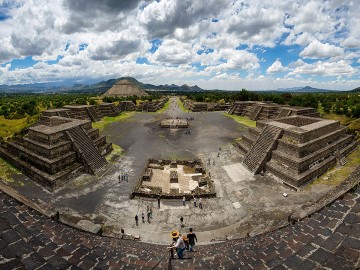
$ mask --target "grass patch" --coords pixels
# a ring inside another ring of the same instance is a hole
[[[231,118],[235,121],[243,125],[250,127],[256,127],[256,121],[253,121],[249,119],[246,117],[242,116],[232,115],[227,113],[223,113],[223,116],[230,118]]]
[[[324,119],[335,120],[339,121],[341,124],[342,125],[348,125],[354,120],[350,118],[345,116],[345,115],[328,114],[324,114],[323,117]]]
[[[36,122],[38,118],[38,116],[27,117],[19,119],[7,119],[3,117],[5,116],[0,116],[0,137],[6,138],[12,136],[16,133],[18,133],[25,128]]]
[[[171,102],[170,98],[164,105],[163,108],[160,109],[155,112],[156,113],[162,113],[166,111],[169,107]]]
[[[336,186],[338,185],[344,180],[359,166],[360,162],[360,147],[357,147],[346,159],[347,163],[343,166],[342,167],[336,166],[329,170],[329,171],[318,178],[310,184],[309,183],[309,188],[315,185],[321,184],[326,185],[332,186]]]
[[[113,151],[112,149],[111,153],[106,156],[106,160],[109,162],[112,162],[122,155],[124,154],[123,151],[123,150],[120,146],[113,143],[112,142]]]
[[[4,180],[5,182],[12,183],[14,182],[14,180],[11,176],[11,174],[21,174],[20,170],[19,170],[1,158],[0,159],[0,178]]]
[[[106,116],[104,117],[99,121],[92,123],[93,128],[101,130],[103,130],[105,126],[111,123],[115,122],[119,122],[124,121],[133,116],[137,113],[135,112],[126,112],[122,113],[118,116],[114,117],[110,117]]]
[[[177,101],[179,108],[180,106],[181,111],[185,112],[186,113],[192,112],[184,107],[184,104],[178,97]]]

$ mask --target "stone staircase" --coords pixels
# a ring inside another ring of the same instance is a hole
[[[260,113],[262,109],[262,106],[256,106],[252,112],[249,117],[250,120],[255,120],[253,121],[257,120],[258,116]]]
[[[239,104],[234,103],[233,105],[228,112],[228,114],[233,114],[236,109],[238,105]]]
[[[92,121],[93,122],[99,121],[100,119],[100,118],[93,107],[87,107],[86,110]]]
[[[243,161],[244,166],[248,168],[252,172],[256,174],[261,171],[266,163],[270,157],[269,153],[272,151],[278,138],[279,138],[282,132],[282,129],[272,126],[266,126],[260,134],[246,155]]]
[[[282,109],[279,114],[277,118],[281,118],[289,116],[291,114],[291,110],[286,109]]]
[[[87,166],[85,166],[90,172],[95,173],[100,170],[108,164],[105,159],[94,145],[92,141],[83,130],[83,129],[79,127],[74,128],[70,129],[66,132],[69,137],[74,144],[77,152],[82,156],[83,162],[85,162]]]

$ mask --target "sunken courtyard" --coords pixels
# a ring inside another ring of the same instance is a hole
[[[67,106],[63,108],[45,111],[37,124],[28,128],[26,133],[2,143],[0,150],[1,157],[16,166],[20,171],[9,171],[12,181],[2,182],[1,185],[24,197],[39,208],[67,224],[106,236],[121,237],[126,233],[149,243],[169,243],[168,232],[174,229],[186,232],[192,226],[203,243],[233,239],[260,234],[287,225],[290,217],[297,216],[304,205],[315,205],[317,201],[336,189],[336,184],[320,182],[317,178],[328,173],[331,168],[342,166],[346,161],[346,157],[357,147],[352,137],[338,121],[321,119],[312,109],[284,107],[274,104],[265,104],[254,102],[241,102],[219,108],[227,110],[229,114],[243,115],[256,121],[256,127],[249,128],[224,116],[224,112],[206,108],[206,104],[190,104],[194,111],[184,111],[180,109],[178,96],[161,102],[161,106],[168,102],[169,107],[162,113],[149,113],[156,105],[146,105],[129,113],[129,117],[117,122],[110,123],[100,130],[92,126],[103,117],[119,115],[126,105],[125,101],[117,107],[110,103],[94,106]],[[152,208],[152,219],[136,226],[133,216],[140,215]],[[202,199],[202,208],[194,207],[194,197]],[[184,217],[184,227],[180,227],[180,216]],[[123,150],[114,151],[117,145]]]

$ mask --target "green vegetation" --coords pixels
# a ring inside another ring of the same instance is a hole
[[[347,163],[343,166],[340,167],[336,166],[310,184],[309,187],[310,188],[315,185],[321,184],[328,185],[337,185],[339,184],[345,179],[359,166],[360,162],[360,147],[357,147],[346,159]]]
[[[100,129],[98,130],[103,130],[105,126],[111,123],[115,122],[119,122],[124,121],[129,118],[135,115],[137,113],[135,112],[126,112],[122,113],[118,116],[114,117],[110,117],[106,116],[104,117],[99,121],[92,123],[93,128]]]
[[[4,180],[3,181],[7,182],[11,182],[11,183],[15,181],[11,176],[11,174],[21,174],[21,172],[10,164],[1,158],[0,159],[0,178]]]
[[[123,150],[120,146],[113,143],[112,142],[113,151],[112,149],[111,153],[106,156],[106,160],[109,162],[112,162],[122,155],[123,155]]]
[[[179,97],[177,100],[177,104],[178,103],[180,109],[182,109],[180,110],[187,113],[191,111],[185,108],[183,103],[180,99]]]
[[[162,113],[166,111],[169,107],[171,102],[170,98],[164,105],[163,108],[160,109],[155,112],[157,113]]]
[[[27,116],[23,118],[19,119],[7,119],[3,116],[0,116],[0,137],[5,138],[10,137],[15,134],[20,133],[23,129],[37,121],[38,117],[37,115],[33,116]]]
[[[227,113],[223,113],[224,116],[227,117],[231,118],[235,121],[243,125],[250,127],[256,127],[256,121],[253,121],[249,119],[248,118],[243,116],[231,115]]]

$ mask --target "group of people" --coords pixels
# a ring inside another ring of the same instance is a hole
[[[201,196],[198,201],[199,207],[201,210],[203,207],[202,200]],[[194,194],[193,199],[194,207],[197,207],[197,199],[195,195]],[[186,204],[186,198],[184,195],[182,201],[183,202],[183,206],[187,205]]]
[[[150,223],[150,221],[152,218],[152,207],[147,206],[146,212],[147,214],[147,222]],[[135,216],[135,223],[137,227],[139,222],[139,217],[137,213]],[[141,215],[142,221],[142,223],[145,223],[145,217],[144,210]]]
[[[192,228],[189,228],[189,232],[187,235],[183,235],[177,231],[175,230],[170,233],[171,239],[172,237],[172,242],[170,246],[167,248],[169,249],[171,254],[171,258],[174,259],[174,249],[176,250],[178,258],[180,259],[184,259],[184,255],[183,254],[185,250],[189,250],[191,252],[195,251],[194,250],[195,242],[197,242],[198,241],[195,233],[194,233]]]

